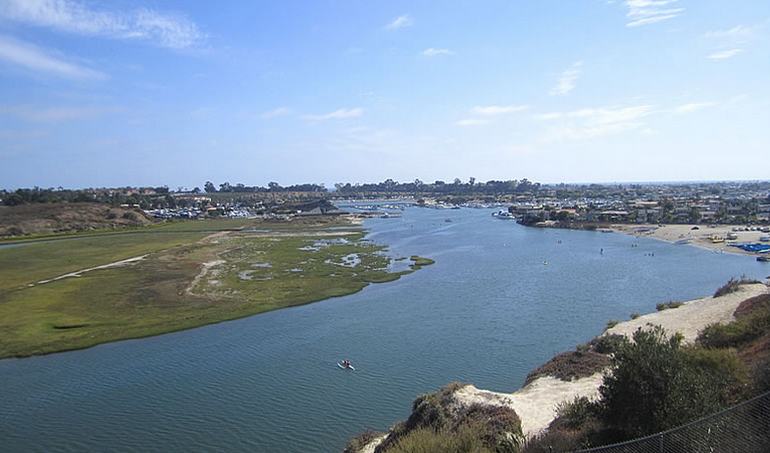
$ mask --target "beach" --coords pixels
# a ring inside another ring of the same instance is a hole
[[[760,237],[770,235],[770,233],[764,233],[760,231],[734,231],[734,229],[743,228],[735,225],[720,225],[714,226],[687,224],[671,224],[665,225],[643,224],[614,224],[609,228],[614,231],[639,237],[647,237],[672,243],[683,242],[720,253],[724,252],[756,256],[756,254],[745,251],[739,248],[730,246],[730,244],[741,243],[755,243],[760,242]],[[736,235],[738,239],[727,240],[728,233]],[[720,242],[713,242],[711,237],[718,237],[726,240]]]

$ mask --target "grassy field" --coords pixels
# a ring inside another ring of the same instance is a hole
[[[335,221],[274,223],[239,220],[176,223],[122,234],[78,236],[43,242],[33,242],[0,249],[0,357],[33,355],[87,347],[110,341],[160,334],[353,293],[373,282],[392,281],[404,274],[388,272],[389,258],[382,253],[383,247],[362,240],[363,232],[358,228]],[[65,274],[143,255],[147,257],[125,265],[95,270],[45,283],[39,283]]]

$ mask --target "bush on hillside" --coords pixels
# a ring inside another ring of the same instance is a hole
[[[740,277],[742,278],[732,278],[715,292],[713,297],[717,298],[734,292],[738,291],[742,284],[747,284],[762,283],[754,279],[750,279],[745,276]]]
[[[452,432],[444,430],[437,431],[429,428],[421,428],[410,432],[402,437],[390,447],[386,451],[390,453],[485,453],[496,453],[495,450],[486,447],[476,435],[473,427],[467,426],[456,432]]]
[[[376,448],[377,453],[411,451],[417,452],[444,451],[488,451],[500,453],[517,453],[522,439],[521,422],[516,413],[511,408],[479,404],[464,407],[457,404],[453,397],[454,393],[464,385],[453,382],[437,392],[418,397],[413,404],[412,413],[406,421],[393,427],[387,439]],[[453,450],[467,445],[474,446],[480,445],[482,450]],[[437,436],[446,438],[443,442]],[[426,448],[439,448],[437,451]]]
[[[343,453],[359,453],[364,447],[375,439],[384,434],[370,430],[368,430],[358,435],[350,440],[343,451]]]
[[[613,439],[606,437],[602,423],[599,419],[600,405],[584,397],[576,397],[574,400],[557,405],[557,416],[551,423],[546,431],[538,434],[530,438],[523,447],[522,453],[547,453],[572,451],[613,442]]]
[[[736,320],[727,324],[712,324],[708,326],[698,335],[697,343],[709,348],[740,347],[770,332],[770,295],[762,295],[744,301],[736,311]]]
[[[581,350],[567,352],[559,354],[545,364],[531,372],[527,377],[525,381],[525,385],[530,383],[539,377],[548,376],[552,376],[565,381],[569,381],[590,376],[608,367],[611,363],[609,358],[604,354],[580,348]]]
[[[682,348],[680,336],[669,336],[660,326],[647,330],[638,329],[633,336],[634,341],[623,345],[613,358],[614,368],[611,374],[606,376],[600,390],[601,398],[601,417],[608,427],[619,430],[627,438],[642,436],[665,430],[726,407],[733,401],[728,389],[741,389],[745,384],[745,372],[733,352],[717,352]]]
[[[624,335],[616,334],[606,334],[593,339],[590,343],[591,346],[595,352],[603,354],[613,354],[620,349],[620,347],[628,342],[628,340]]]

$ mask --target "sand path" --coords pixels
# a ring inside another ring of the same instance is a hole
[[[50,279],[38,281],[36,284],[43,284],[67,278],[80,277],[85,273],[97,270],[126,266],[142,260],[149,255],[143,255],[118,261],[111,263],[90,268],[84,269],[69,273]]]

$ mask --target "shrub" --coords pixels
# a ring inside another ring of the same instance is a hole
[[[465,426],[473,428],[476,435],[486,447],[492,448],[499,453],[518,451],[522,439],[521,420],[513,409],[506,407],[476,404],[469,407],[459,416],[452,430],[458,432]]]
[[[762,283],[754,279],[750,279],[745,276],[740,277],[742,278],[732,278],[715,292],[713,297],[717,298],[734,292],[738,291],[742,284]]]
[[[136,212],[128,211],[122,215],[122,218],[131,221],[137,221],[139,218]]]
[[[572,401],[559,403],[556,408],[557,417],[552,425],[553,428],[560,429],[568,429],[575,430],[581,428],[588,420],[596,415],[597,411],[596,404],[586,397],[575,397]]]
[[[616,326],[619,322],[620,321],[614,320],[608,320],[606,324],[606,329],[608,330]]]
[[[608,367],[611,363],[609,357],[603,354],[592,351],[572,351],[559,354],[545,364],[530,373],[525,380],[526,385],[538,378],[544,376],[552,376],[565,381],[569,381],[576,378],[588,377]]]
[[[624,335],[616,334],[608,334],[606,335],[602,335],[592,340],[590,344],[591,344],[595,352],[603,354],[614,354],[624,344],[628,342],[628,340]]]
[[[754,391],[757,393],[762,393],[770,391],[770,359],[767,358],[754,364],[752,371],[752,379],[754,386]]]
[[[667,303],[660,303],[656,304],[656,310],[658,311],[662,311],[668,309],[672,309],[677,308],[683,305],[685,303],[681,302],[675,301],[671,301]]]
[[[745,300],[736,311],[736,320],[727,324],[710,324],[698,335],[697,343],[709,348],[740,347],[770,331],[770,297],[764,295]]]
[[[369,430],[360,434],[349,441],[347,445],[343,451],[343,453],[356,453],[360,452],[363,448],[365,446],[375,439],[384,434]]]
[[[467,407],[457,406],[452,395],[464,384],[452,383],[437,392],[420,396],[414,401],[412,414],[406,421],[393,427],[388,437],[375,449],[378,453],[395,451],[399,452],[404,451],[424,452],[435,451],[491,451],[499,453],[517,453],[522,440],[521,421],[512,408],[488,405],[472,405]],[[480,446],[480,450],[452,450],[457,446]],[[438,440],[436,436],[448,438],[444,441]],[[438,448],[433,450],[427,448]]]
[[[638,329],[634,334],[633,341],[623,345],[613,358],[614,368],[611,374],[606,376],[600,390],[601,398],[601,416],[608,426],[616,428],[627,437],[641,436],[665,430],[717,410],[729,404],[732,400],[726,389],[743,388],[745,376],[732,352],[720,352],[718,356],[702,350],[681,348],[681,336],[668,336],[660,326],[647,330]]]
[[[473,427],[465,427],[457,432],[451,432],[442,430],[438,431],[427,428],[421,428],[413,431],[401,438],[386,450],[381,450],[390,453],[437,453],[441,452],[452,453],[494,453],[494,450],[485,447],[479,438],[475,435]]]
[[[641,315],[638,313],[632,313],[630,316],[631,319],[633,320],[639,318]]]

